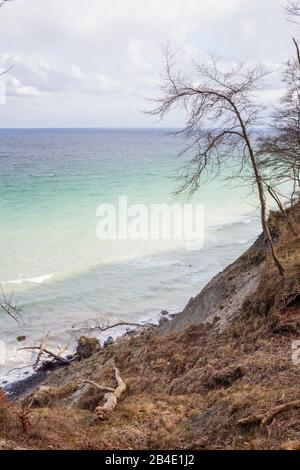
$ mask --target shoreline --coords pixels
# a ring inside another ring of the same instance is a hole
[[[2,387],[5,393],[7,394],[10,401],[15,402],[22,398],[26,398],[32,394],[37,388],[45,382],[52,373],[59,369],[63,369],[71,366],[57,363],[52,364],[45,362],[39,369],[28,372],[28,375],[24,378],[17,379],[14,381]],[[166,310],[161,312],[160,320],[157,324],[153,323],[141,324],[135,326],[123,325],[112,327],[111,330],[118,330],[114,333],[108,333],[100,339],[101,334],[97,336],[92,329],[90,331],[86,330],[82,336],[86,336],[89,338],[96,338],[101,343],[101,349],[105,349],[104,343],[111,337],[113,338],[113,344],[117,343],[127,337],[139,335],[147,330],[158,328],[163,324],[173,320],[179,313],[168,313]],[[120,328],[123,329],[126,327],[126,332],[120,332]],[[76,343],[74,349],[76,349]]]

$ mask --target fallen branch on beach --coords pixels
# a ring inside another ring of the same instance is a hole
[[[276,416],[282,413],[289,411],[293,409],[300,409],[300,400],[290,402],[279,406],[275,408],[270,412],[265,414],[257,415],[253,415],[242,419],[238,421],[238,424],[243,427],[258,425],[267,425],[271,423]]]
[[[114,368],[115,374],[115,378],[118,386],[114,389],[109,387],[105,387],[101,386],[94,382],[89,380],[84,381],[83,384],[88,384],[100,391],[105,392],[104,398],[105,402],[104,405],[97,407],[94,412],[96,420],[104,420],[108,419],[109,414],[117,407],[118,402],[122,395],[126,390],[126,385],[122,378],[121,378],[119,370],[116,368]]]
[[[39,352],[35,363],[33,367],[35,369],[36,369],[43,354],[45,349],[45,345],[46,341],[49,336],[50,332],[48,332],[44,338],[43,338],[39,348]]]
[[[54,353],[46,348],[46,342],[49,337],[50,333],[49,331],[44,337],[41,342],[42,343],[38,346],[34,346],[30,347],[19,348],[18,351],[24,350],[27,351],[38,351],[38,354],[35,362],[32,367],[36,369],[39,365],[43,356],[45,355],[53,359],[58,363],[62,365],[70,365],[71,361],[63,357],[62,358],[63,351],[64,353],[67,348],[68,347],[63,348],[59,348],[59,350],[58,354]]]
[[[50,357],[51,357],[61,364],[68,365],[70,364],[70,360],[69,360],[58,355],[44,348],[43,350],[43,354],[45,354]],[[28,347],[18,349],[20,350],[29,350],[27,351],[34,350],[40,350],[40,347],[38,346],[36,347]],[[37,365],[37,363],[35,363],[34,367],[38,366]]]
[[[99,322],[96,323],[96,326],[90,327],[82,328],[76,331],[84,331],[89,332],[99,330],[97,331],[104,332],[113,329],[117,327],[124,326],[140,328],[145,327],[152,327],[157,326],[156,324],[152,323],[145,323],[125,322],[121,321],[113,324],[106,323],[108,324],[102,324]]]

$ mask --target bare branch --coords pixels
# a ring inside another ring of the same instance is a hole
[[[48,332],[44,338],[42,340],[41,344],[39,348],[39,353],[38,353],[36,361],[33,367],[34,369],[37,368],[38,365],[41,358],[44,353],[45,349],[45,344],[49,336],[50,332]]]
[[[99,385],[95,382],[90,380],[86,380],[82,382],[84,383],[82,384],[88,384],[92,386],[98,390],[102,392],[114,393],[115,391],[115,389],[107,387],[104,387]]]
[[[240,426],[245,427],[255,425],[266,425],[270,424],[277,415],[291,410],[300,408],[300,400],[290,402],[279,406],[275,408],[268,413],[259,415],[253,415],[243,419],[239,420],[238,423]]]
[[[4,6],[6,3],[13,1],[14,0],[3,0],[1,1],[0,2],[0,7]]]
[[[89,331],[87,332],[95,331],[97,330],[101,332],[105,332],[112,329],[123,326],[135,327],[139,328],[146,327],[151,327],[156,326],[155,324],[151,323],[145,323],[125,322],[121,322],[123,321],[112,324],[102,324],[99,322],[97,322],[96,326],[92,327],[88,327],[79,329],[78,331]]]
[[[65,365],[70,365],[71,362],[67,359],[62,357],[59,355],[52,352],[47,349],[43,348],[43,354],[45,354],[50,357],[51,357],[57,361],[57,362],[62,364]],[[33,351],[36,350],[40,352],[41,350],[41,344],[40,346],[34,347],[26,347],[18,349],[18,351],[25,350],[29,351]],[[36,366],[36,362],[34,366],[35,368]]]
[[[300,4],[299,0],[288,0],[287,4],[285,8],[285,11],[288,16],[288,21],[298,24],[299,24],[297,20],[300,16]]]
[[[1,285],[0,286],[0,291],[1,295],[0,304],[0,310],[1,310],[18,323],[18,325],[24,324],[24,322],[21,313],[21,309],[16,302],[13,297],[14,297],[14,291],[11,292],[9,296],[6,295]]]
[[[186,79],[176,68],[173,55],[168,48],[166,52],[165,72],[161,87],[162,94],[160,98],[152,100],[155,106],[149,113],[162,119],[175,108],[181,108],[186,116],[186,124],[180,133],[185,138],[186,146],[181,155],[186,154],[190,157],[179,178],[180,182],[175,194],[185,193],[190,196],[197,191],[202,183],[204,177],[214,177],[220,173],[228,160],[229,156],[235,156],[240,163],[242,173],[246,166],[252,170],[251,182],[254,178],[260,202],[262,227],[275,264],[280,274],[284,275],[284,269],[277,256],[271,234],[267,222],[267,211],[263,180],[258,163],[256,143],[260,122],[261,107],[256,104],[255,96],[263,79],[269,73],[259,66],[249,68],[242,62],[228,70],[221,69],[216,58],[212,56],[207,64],[195,64],[196,77],[192,79]]]

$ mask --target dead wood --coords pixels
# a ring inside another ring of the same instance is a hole
[[[92,381],[87,380],[83,382],[91,385],[97,389],[101,391],[106,392],[104,396],[104,401],[105,401],[104,405],[98,406],[94,412],[96,420],[106,420],[114,409],[115,409],[122,395],[126,390],[126,385],[122,378],[118,369],[114,367],[115,374],[115,378],[118,386],[114,389],[107,387],[103,387]]]
[[[276,416],[282,413],[289,411],[293,409],[300,409],[300,400],[290,402],[279,406],[275,408],[270,412],[265,414],[255,415],[250,416],[242,419],[238,421],[238,424],[243,427],[258,425],[267,425],[271,423]]]
[[[47,350],[49,349],[42,348],[43,349],[42,354],[46,354],[47,356],[51,357],[57,361],[58,362],[64,365],[69,365],[70,363],[70,361],[68,359],[64,358],[57,354],[53,353],[54,352]],[[34,347],[28,347],[18,349],[20,350],[26,350],[30,351],[37,350],[40,352],[41,350],[41,344],[40,346]],[[34,365],[35,368],[37,365],[37,360]]]
[[[84,383],[82,384],[88,384],[92,386],[98,390],[102,392],[114,393],[115,391],[115,389],[108,387],[104,387],[99,385],[95,382],[90,380],[86,380],[82,382]]]
[[[99,322],[94,327],[90,327],[82,328],[77,331],[87,331],[89,332],[99,330],[97,331],[104,332],[113,329],[117,327],[124,326],[140,328],[151,327],[157,326],[156,324],[152,323],[148,323],[142,324],[144,323],[126,322],[119,322],[112,324],[103,325]]]

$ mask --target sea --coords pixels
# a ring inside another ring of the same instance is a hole
[[[38,345],[47,334],[47,347],[55,352],[62,350],[72,353],[78,338],[90,327],[107,325],[119,322],[158,322],[162,309],[172,313],[180,312],[192,296],[197,295],[209,280],[233,261],[252,244],[261,231],[255,194],[241,181],[230,178],[238,166],[236,159],[230,154],[222,172],[213,179],[206,178],[193,198],[175,195],[179,174],[189,155],[178,157],[186,144],[181,136],[167,129],[2,129],[0,133],[0,283],[2,291],[0,304],[10,299],[21,310],[21,319],[17,322],[0,309],[0,386],[4,387],[32,373],[33,354],[21,348]],[[152,205],[194,204],[202,206],[204,212],[203,245],[197,249],[188,249],[185,240],[116,237],[100,238],[97,229],[99,225],[99,207],[118,207],[120,197],[126,198],[129,206],[148,208]],[[124,332],[124,327],[105,333],[114,337]],[[21,343],[16,338],[21,336],[27,337]],[[93,334],[103,337],[97,329]]]

